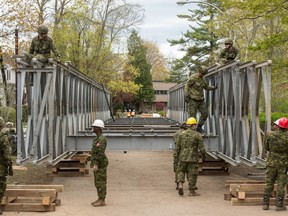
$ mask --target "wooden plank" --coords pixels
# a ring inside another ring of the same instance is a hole
[[[73,162],[64,162],[66,163],[62,162],[64,163],[59,163],[53,167],[58,168],[85,168],[86,166],[86,164],[85,163]]]
[[[249,179],[245,180],[247,179],[243,180],[226,180],[225,184],[225,188],[229,188],[231,184],[265,184],[265,182],[264,181],[250,180],[252,179],[247,180]]]
[[[237,191],[237,196],[236,197],[241,200],[244,200],[245,198],[245,191]]]
[[[7,189],[55,189],[57,193],[58,192],[63,192],[64,190],[64,185],[16,185],[8,184],[7,187]]]
[[[230,192],[241,191],[246,191],[244,192],[252,191],[250,192],[255,191],[264,191],[265,185],[266,184],[231,184],[230,187]],[[278,188],[277,187],[277,184],[274,184],[274,189]]]
[[[9,203],[14,201],[17,197],[3,197],[1,203],[0,204],[5,205]]]
[[[46,205],[51,205],[52,201],[51,197],[43,197],[42,200],[42,205],[48,206]]]
[[[251,206],[262,205],[263,198],[247,198],[243,200],[240,200],[236,198],[231,198],[231,205],[234,206]],[[275,205],[276,203],[276,198],[270,198],[270,200],[269,204],[271,205]],[[288,204],[288,200],[286,198],[284,201],[285,206],[286,205]]]
[[[6,189],[4,196],[7,197],[56,197],[56,190],[54,189]]]
[[[56,206],[53,202],[51,205],[45,206],[40,203],[9,203],[9,204],[2,206],[3,211],[7,211],[22,212],[42,212],[51,211],[55,211],[56,207],[54,206]]]

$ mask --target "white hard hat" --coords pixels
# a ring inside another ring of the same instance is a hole
[[[97,127],[104,128],[104,122],[102,120],[98,119],[96,119],[92,125],[92,127]]]

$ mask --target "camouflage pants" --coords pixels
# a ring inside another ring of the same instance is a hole
[[[189,189],[190,190],[196,190],[198,189],[196,186],[198,175],[198,162],[189,162],[181,161],[179,162],[178,171],[178,181],[184,183],[185,181],[185,175],[186,173]]]
[[[196,115],[198,110],[201,114],[200,118],[198,122],[198,125],[204,125],[205,122],[208,116],[208,109],[205,101],[203,100],[200,101],[191,99],[189,101],[189,117],[194,117],[196,120]]]
[[[175,183],[179,182],[178,181],[178,164],[179,162],[177,157],[174,157],[173,166],[173,170],[175,174]]]
[[[4,177],[0,176],[0,203],[1,201],[4,196],[4,195],[6,188],[7,184],[6,183],[6,179],[7,181],[6,177]]]
[[[264,193],[269,194],[273,193],[274,185],[277,179],[277,192],[276,190],[277,196],[284,196],[285,192],[284,191],[285,185],[286,187],[287,180],[286,167],[274,167],[268,166],[266,167],[265,178],[265,189]]]
[[[97,190],[98,198],[101,199],[105,200],[107,191],[107,167],[103,167],[105,168],[98,168],[100,169],[96,172],[94,172],[94,183]]]
[[[36,58],[36,59],[41,61],[43,62],[47,62],[49,58],[49,55],[40,54],[36,54],[35,56],[31,54],[25,53],[25,59],[29,62],[31,62],[32,58]]]

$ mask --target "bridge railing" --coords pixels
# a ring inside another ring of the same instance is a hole
[[[68,135],[75,135],[78,131],[83,130],[90,126],[96,118],[106,120],[110,118],[109,106],[107,100],[109,101],[110,95],[103,86],[89,78],[81,72],[74,68],[67,62],[63,64],[50,59],[48,65],[33,59],[31,65],[21,58],[16,58],[17,68],[17,165],[31,159],[37,164],[46,161],[51,164],[55,163],[70,154],[67,148],[66,139]],[[27,119],[22,119],[23,109],[23,104],[27,104]],[[27,121],[27,126],[22,124]]]
[[[265,163],[265,158],[263,146],[263,131],[271,129],[271,61],[267,61],[258,64],[254,61],[241,64],[237,61],[231,63],[220,67],[216,66],[211,67],[205,77],[210,85],[216,85],[219,87],[214,91],[205,91],[206,102],[208,106],[209,114],[208,118],[205,124],[206,140],[209,149],[213,149],[213,155],[220,158],[224,159],[232,164],[238,164],[242,162],[251,165],[258,163]],[[188,117],[187,106],[184,101],[184,88],[185,82],[173,87],[169,90],[168,103],[168,114],[171,119],[181,122],[185,121]],[[266,121],[265,128],[260,128],[259,114],[260,110],[265,113]],[[215,144],[215,139],[210,142],[212,136],[217,139],[218,146],[210,146]]]

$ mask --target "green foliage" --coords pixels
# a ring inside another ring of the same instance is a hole
[[[287,113],[273,112],[271,114],[271,127],[273,127],[275,121],[280,118],[284,117],[288,118],[288,114]],[[260,126],[263,131],[265,130],[266,120],[265,112],[264,114],[263,112],[259,114],[259,118]]]
[[[194,70],[192,69],[201,65],[213,65],[215,62],[215,52],[218,47],[217,42],[219,38],[215,33],[215,27],[213,21],[218,13],[217,8],[221,7],[218,0],[206,0],[207,4],[199,3],[197,9],[189,10],[190,14],[188,15],[177,15],[181,19],[186,19],[192,22],[188,29],[183,35],[181,39],[175,40],[168,40],[172,46],[178,45],[182,51],[186,51],[185,55],[180,62],[175,61],[175,63],[172,68],[170,76],[171,76],[170,80],[175,82],[179,82],[179,77],[182,72],[182,75],[187,74],[186,67],[182,62],[186,63],[186,65],[190,65],[190,69]],[[217,7],[212,7],[211,5],[215,5]]]
[[[16,112],[15,108],[11,107],[0,107],[0,116],[4,118],[5,122],[9,121],[15,123],[16,121]]]
[[[138,92],[135,99],[137,103],[141,103],[146,102],[144,103],[152,104],[154,100],[155,96],[155,93],[153,87],[152,80],[152,76],[150,72],[152,66],[148,63],[146,58],[147,50],[143,43],[143,42],[140,37],[136,31],[132,31],[127,43],[128,47],[128,53],[131,57],[128,63],[134,67],[139,70],[139,74],[140,75],[135,78],[135,83],[142,87],[138,90]]]

